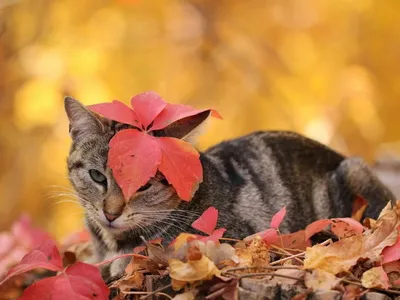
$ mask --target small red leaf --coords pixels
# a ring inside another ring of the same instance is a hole
[[[99,271],[97,267],[84,263],[78,262],[67,268],[64,274],[44,279],[33,284],[26,289],[20,300],[31,300],[35,299],[46,300],[69,300],[71,299],[86,300],[92,299],[97,300],[108,300],[109,291],[102,279]]]
[[[137,95],[131,99],[131,104],[135,112],[142,124],[144,129],[147,129],[148,127],[161,112],[165,108],[167,104],[159,95],[155,93],[150,91],[151,92],[140,93],[142,94]]]
[[[274,244],[278,246],[284,248],[300,250],[306,250],[306,247],[310,247],[311,246],[311,242],[310,241],[305,239],[305,230],[301,230],[296,232],[287,234],[280,235],[278,240]]]
[[[400,227],[397,229],[399,233],[398,236],[396,243],[391,246],[384,248],[383,252],[382,250],[383,261],[382,259],[382,264],[384,264],[398,260],[400,260]]]
[[[221,228],[214,230],[211,235],[207,236],[203,236],[197,235],[196,234],[197,240],[201,241],[205,243],[208,241],[218,242],[221,237],[222,239],[223,234],[227,231],[226,230],[225,228]]]
[[[278,229],[280,225],[286,214],[286,206],[284,207],[272,217],[270,225],[271,229],[272,228]]]
[[[99,104],[89,105],[88,108],[97,113],[105,117],[105,118],[113,120],[121,123],[128,124],[141,128],[141,125],[137,116],[133,110],[123,103],[115,99],[112,103],[103,103]]]
[[[222,119],[222,118],[217,111],[212,109],[208,109],[198,110],[186,105],[174,104],[167,104],[161,113],[155,118],[154,123],[151,130],[156,130],[164,128],[169,125],[181,119],[199,114],[205,111],[210,111],[212,116],[217,118]]]
[[[108,159],[108,165],[113,170],[113,174],[115,179],[122,190],[125,198],[128,201],[139,188],[147,183],[149,179],[155,175],[162,156],[159,146],[155,138],[143,132],[133,129],[127,129],[119,132],[113,137],[109,143],[110,147]]]
[[[269,245],[276,243],[279,239],[279,236],[276,230],[277,229],[271,228],[259,233],[259,234],[262,238],[265,243]]]
[[[190,201],[194,195],[203,179],[203,172],[201,163],[199,159],[199,154],[192,145],[184,141],[173,138],[165,137],[157,138],[157,142],[162,152],[162,157],[159,169],[163,174],[167,180],[175,189],[180,199],[187,201]]]
[[[46,232],[40,229],[32,227],[30,216],[23,214],[18,221],[15,222],[12,226],[12,231],[13,235],[17,238],[20,243],[30,250],[37,247],[47,240],[51,239],[51,236]]]
[[[307,240],[315,234],[327,228],[327,226],[332,224],[331,229],[332,232],[339,237],[342,238],[349,234],[349,233],[360,234],[363,232],[363,227],[360,223],[353,219],[349,218],[336,218],[332,219],[326,219],[318,220],[312,223],[306,227],[305,232],[306,238]]]
[[[37,268],[44,268],[48,270],[54,271],[58,271],[63,270],[62,259],[55,244],[53,240],[47,240],[38,247],[38,248],[31,251],[24,256],[18,265],[15,266],[9,270],[6,277],[0,284],[1,285],[10,278],[17,275],[24,273]]]
[[[208,209],[204,211],[202,215],[196,220],[193,222],[191,226],[196,229],[209,235],[211,235],[213,232],[217,224],[218,216],[218,211],[217,209],[213,207],[209,207]]]

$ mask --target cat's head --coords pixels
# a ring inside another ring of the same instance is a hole
[[[128,231],[143,230],[155,223],[162,224],[163,220],[179,205],[180,201],[174,189],[159,172],[152,178],[133,195],[129,201],[125,201],[121,190],[114,178],[111,170],[107,164],[109,140],[119,131],[130,127],[129,125],[118,123],[104,118],[94,113],[72,97],[65,97],[65,110],[70,123],[70,133],[73,142],[67,162],[70,180],[85,210],[86,219],[89,224],[118,238]],[[162,130],[153,133],[157,136],[167,136],[179,138],[190,141],[210,114],[206,112],[193,117],[185,118]]]

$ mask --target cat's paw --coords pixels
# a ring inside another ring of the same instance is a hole
[[[117,259],[110,264],[109,271],[109,275],[111,279],[115,279],[120,278],[125,274],[125,270],[131,259],[130,257],[123,257],[125,258],[121,258]]]

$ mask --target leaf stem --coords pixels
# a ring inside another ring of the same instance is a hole
[[[123,254],[115,256],[108,260],[103,261],[99,263],[95,264],[95,266],[99,267],[110,263],[117,259],[129,257],[134,257],[148,259],[150,258],[147,256],[141,255],[139,254],[129,253],[127,254]]]

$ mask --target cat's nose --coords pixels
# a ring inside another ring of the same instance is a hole
[[[120,217],[122,213],[114,214],[109,213],[104,210],[105,211],[103,211],[106,218],[109,222],[113,222],[115,220],[119,217]]]

